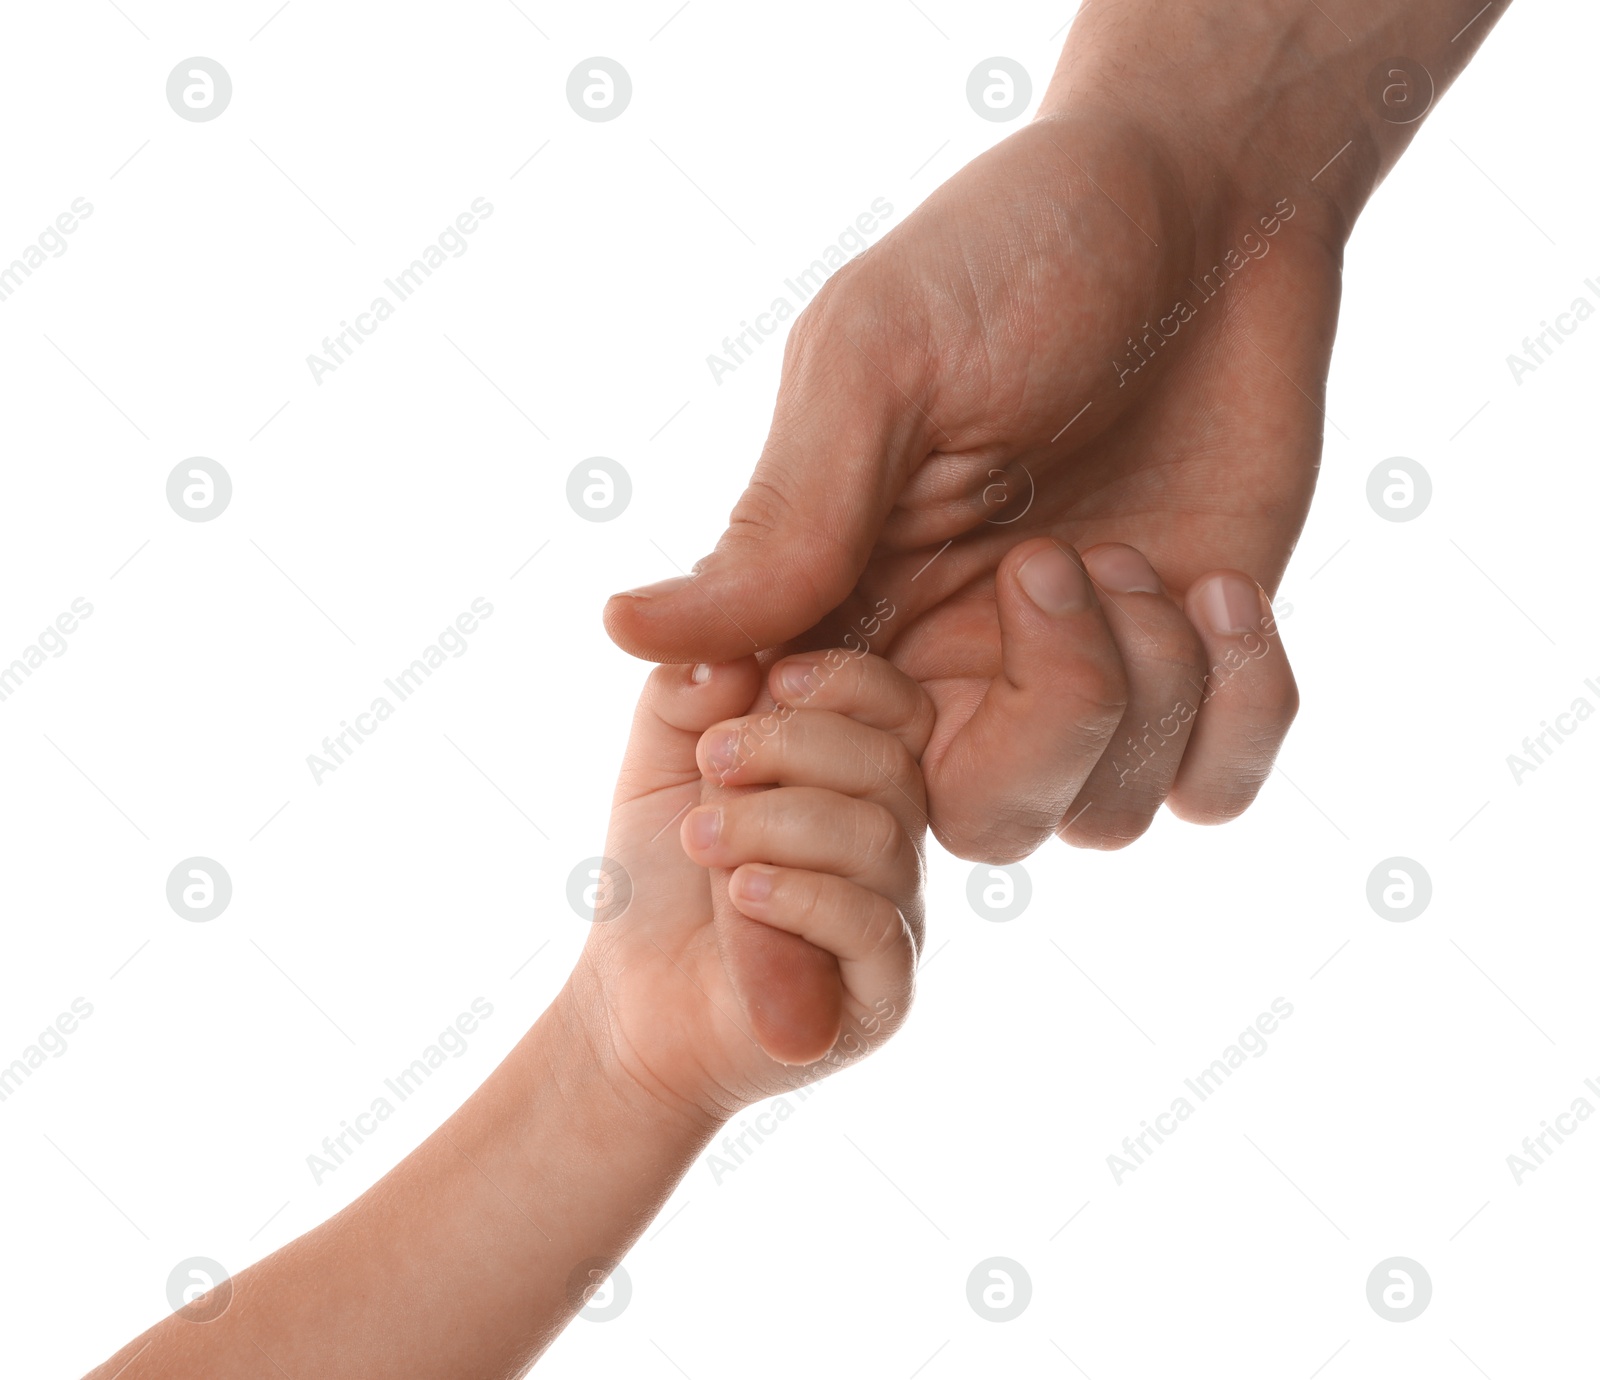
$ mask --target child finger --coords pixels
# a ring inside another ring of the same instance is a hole
[[[716,724],[702,736],[696,754],[705,779],[717,786],[783,785],[816,787],[881,804],[893,812],[908,832],[918,836],[927,824],[921,775],[913,756],[896,736],[837,713],[818,710],[785,712],[781,709],[774,714],[746,716]]]
[[[835,874],[887,896],[909,896],[921,882],[922,860],[895,816],[882,805],[811,787],[782,787],[728,798],[690,811],[681,825],[681,839],[689,858],[703,866],[728,869],[756,861]]]
[[[667,788],[690,783],[701,774],[695,757],[698,740],[707,727],[747,707],[760,684],[760,671],[753,657],[734,663],[658,666],[650,675],[637,707],[616,788],[615,803],[619,804]]]
[[[732,873],[728,894],[738,910],[751,919],[797,935],[836,957],[847,995],[881,1024],[892,1029],[904,1015],[912,995],[917,939],[912,921],[888,898],[835,875],[766,864],[745,864]]]
[[[936,719],[933,706],[922,686],[883,658],[836,650],[795,655],[776,662],[768,671],[767,684],[776,702],[794,709],[828,709],[895,736],[916,760],[926,748]]]

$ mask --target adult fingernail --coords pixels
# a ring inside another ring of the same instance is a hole
[[[643,600],[669,595],[689,584],[692,577],[686,576],[675,576],[650,584],[625,591],[619,596]]]
[[[1202,594],[1201,603],[1203,613],[1213,632],[1222,636],[1238,635],[1257,629],[1261,622],[1259,586],[1242,575],[1227,574],[1214,578]]]
[[[692,846],[698,850],[708,850],[714,847],[721,832],[722,820],[720,809],[697,809],[689,815],[686,824],[688,838]]]
[[[741,868],[736,877],[738,894],[741,898],[756,902],[764,901],[771,895],[774,884],[774,870],[764,865],[754,864]]]
[[[1018,579],[1025,593],[1041,609],[1054,617],[1087,610],[1091,602],[1089,582],[1075,560],[1057,545],[1041,550],[1027,559],[1018,571]]]
[[[724,774],[733,767],[737,759],[738,733],[734,730],[724,730],[710,737],[707,744],[707,757],[708,763],[714,771]]]
[[[1150,562],[1136,549],[1123,545],[1110,545],[1093,550],[1084,556],[1085,564],[1093,580],[1099,585],[1115,593],[1162,593],[1162,584]]]

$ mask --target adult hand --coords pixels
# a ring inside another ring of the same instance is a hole
[[[1164,800],[1182,818],[1216,823],[1241,813],[1261,787],[1298,704],[1264,590],[1276,588],[1307,511],[1321,451],[1321,398],[1336,322],[1343,242],[1356,211],[1412,131],[1370,108],[1366,68],[1389,51],[1426,52],[1441,83],[1468,54],[1449,47],[1450,4],[1360,0],[1347,44],[1280,0],[1241,13],[1215,0],[1099,4],[1079,19],[1037,120],[963,169],[878,245],[837,273],[797,321],[788,342],[771,436],[716,552],[687,576],[612,599],[606,625],[619,645],[649,659],[722,661],[760,648],[832,645],[871,625],[871,645],[926,687],[939,717],[923,763],[935,836],[958,855],[1001,862],[1027,855],[1054,831],[1071,843],[1115,848],[1139,836]]]

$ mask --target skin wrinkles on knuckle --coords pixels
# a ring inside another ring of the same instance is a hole
[[[916,770],[917,758],[908,741],[926,744],[935,725],[936,710],[918,686],[916,702],[908,704],[882,691],[875,691],[874,676],[862,662],[853,659],[850,672],[841,673],[835,681],[825,685],[825,691],[831,691],[839,684],[838,695],[829,694],[827,703],[814,705],[846,716],[869,711],[875,703],[880,710],[879,721],[886,726],[873,730],[887,738],[892,746],[884,748],[906,765],[896,772],[897,778],[904,772]]]
[[[1113,670],[1098,670],[1088,678],[1076,672],[1045,690],[1027,694],[1009,705],[1010,734],[1027,748],[1030,762],[1042,755],[1038,743],[1054,744],[1053,757],[1067,755],[1089,767],[1099,759],[1125,717],[1130,700],[1127,681],[1119,666]]]
[[[1201,707],[1202,715],[1207,708],[1225,706],[1227,712],[1215,714],[1206,727],[1220,739],[1226,736],[1230,752],[1241,760],[1247,760],[1250,756],[1264,754],[1269,762],[1275,758],[1288,731],[1298,713],[1300,703],[1299,690],[1291,683],[1286,686],[1254,687],[1236,703],[1228,703],[1219,696]]]
[[[791,774],[804,776],[818,788],[893,803],[908,798],[915,802],[920,792],[920,774],[914,757],[898,740],[877,731],[864,741],[850,735],[848,729],[836,733],[834,715],[802,710],[797,711],[774,732],[763,737],[756,718],[737,721],[732,726],[737,732],[734,763],[725,771],[706,767],[705,776],[724,785],[757,771],[772,773],[780,783]]]
[[[878,730],[862,730],[858,722],[850,720],[847,711],[815,710],[797,712],[796,719],[809,717],[803,736],[794,746],[795,761],[804,761],[824,787],[854,796],[875,794],[888,783],[902,784],[907,769],[915,764],[897,741]]]
[[[1200,637],[1187,620],[1175,620],[1172,626],[1143,637],[1132,658],[1141,671],[1156,673],[1164,678],[1185,681],[1199,676],[1207,666],[1207,653]]]
[[[1050,714],[1056,724],[1055,735],[1057,746],[1054,756],[1058,761],[1064,757],[1070,762],[1088,768],[1098,761],[1114,738],[1127,712],[1127,698],[1109,701],[1084,699],[1074,696],[1060,700],[1050,707]]]
[[[803,353],[815,347],[825,353],[830,349],[841,327],[849,325],[849,319],[857,310],[857,280],[860,275],[861,261],[853,258],[827,279],[797,319],[793,334],[799,334],[798,346]]]
[[[894,909],[895,921],[890,930],[889,951],[896,953],[904,952],[906,958],[908,977],[914,978],[915,965],[921,953],[923,944],[924,922],[920,914],[909,913],[904,907],[894,905],[893,899],[889,897],[889,905]]]
[[[815,475],[793,474],[772,460],[764,457],[729,516],[726,534],[718,544],[751,545],[770,551],[770,541],[781,534],[797,537],[803,532],[807,559],[805,566],[788,563],[780,570],[768,569],[769,575],[802,583],[814,606],[827,606],[821,591],[808,572],[812,570],[854,569],[858,559],[856,550],[844,530],[804,520],[791,494],[817,481]],[[783,439],[775,422],[774,438]]]
[[[1187,819],[1197,822],[1215,824],[1230,822],[1244,814],[1255,800],[1272,770],[1274,754],[1261,760],[1234,763],[1229,771],[1185,786],[1181,791],[1173,791]]]
[[[786,344],[783,366],[783,383],[793,388],[803,380],[809,382],[812,369],[833,367],[842,328],[851,309],[852,288],[858,275],[859,263],[852,260],[830,276],[797,317]]]
[[[841,713],[876,711],[884,727],[880,730],[905,747],[905,739],[925,742],[936,722],[936,710],[926,692],[884,657],[875,654],[868,658],[852,658],[848,674],[840,677],[844,687],[840,703],[834,706]]]
[[[910,345],[905,325],[879,308],[869,282],[861,281],[862,259],[858,258],[837,270],[798,317],[786,343],[773,434],[775,439],[811,420],[834,418],[837,397],[859,392],[863,373],[872,387],[885,387],[876,370],[904,362]]]
[[[906,942],[909,964],[914,974],[915,963],[922,951],[925,936],[924,879],[919,875],[916,885],[875,894],[898,913]]]
[[[1051,787],[1017,796],[990,811],[998,832],[1021,837],[1031,835],[1038,838],[1046,837],[1056,829],[1078,791],[1068,788],[1058,788],[1051,782]]]
[[[1204,825],[1217,825],[1229,823],[1243,815],[1255,799],[1254,793],[1239,795],[1230,790],[1225,796],[1213,793],[1202,802],[1187,803],[1182,817],[1188,822]]]
[[[854,876],[860,877],[887,869],[896,876],[906,875],[908,842],[898,820],[888,808],[876,802],[861,801],[852,815],[849,851],[855,862]]]
[[[809,822],[804,813],[796,810],[786,791],[780,788],[727,799],[720,802],[724,822],[723,829],[713,852],[725,858],[738,858],[738,866],[748,861],[759,861],[770,850],[774,839],[794,835],[804,836]]]
[[[877,734],[871,746],[864,749],[867,787],[892,808],[909,800],[916,804],[921,793],[920,771],[914,757],[900,741],[885,734]]]
[[[910,938],[904,915],[892,900],[872,892],[865,898],[860,926],[860,934],[866,956],[877,957],[890,952]]]
[[[1129,678],[1119,656],[1076,664],[1064,670],[1058,680],[1046,682],[1042,689],[1024,694],[1016,705],[1013,716],[1018,725],[1053,723],[1065,724],[1069,741],[1075,744],[1102,743],[1110,738],[1122,720],[1130,702]]]
[[[857,703],[864,710],[874,706],[882,712],[885,722],[893,724],[892,732],[913,732],[931,726],[936,716],[932,701],[919,683],[902,671],[882,653],[876,652],[855,662],[856,675],[851,683]],[[882,614],[880,632],[893,625],[893,617]]]
[[[729,514],[728,532],[756,538],[765,537],[783,528],[789,520],[793,510],[793,504],[780,483],[758,473],[752,477],[743,493]]]
[[[903,287],[887,279],[891,276],[877,270],[877,261],[868,252],[846,263],[827,280],[811,307],[816,321],[806,342],[808,354],[814,351],[825,368],[847,357],[838,353],[841,345],[848,351],[851,343],[868,352],[880,366],[887,356],[898,357],[914,344],[914,332],[904,310],[885,310],[885,304],[904,303]]]
[[[1059,838],[1075,847],[1085,847],[1102,851],[1119,851],[1137,841],[1149,830],[1156,802],[1149,813],[1120,811],[1097,819],[1095,810],[1091,808],[1076,822],[1058,831]]]
[[[824,918],[823,911],[822,888],[815,878],[802,876],[791,871],[785,874],[782,883],[782,893],[778,899],[790,913],[793,920],[802,931],[811,931]]]
[[[1130,691],[1129,677],[1120,656],[1113,658],[1098,659],[1075,668],[1065,678],[1065,699],[1079,707],[1077,712],[1091,721],[1102,715],[1113,714],[1119,721],[1128,704]]]
[[[935,836],[945,850],[965,860],[993,865],[1007,865],[1024,860],[1052,833],[1058,821],[1052,820],[1042,825],[1034,823],[1019,826],[1004,814],[999,818],[987,814],[975,823],[970,815],[960,818],[936,817],[932,825]]]

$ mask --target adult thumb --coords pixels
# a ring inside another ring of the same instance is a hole
[[[811,312],[798,321],[789,344],[770,433],[753,475],[714,551],[688,572],[610,598],[604,624],[615,643],[635,656],[662,662],[721,662],[783,644],[810,628],[845,599],[857,581],[910,471],[927,454],[932,423],[911,399],[923,391],[922,365],[899,357],[880,331],[851,331],[837,307],[810,322]]]

